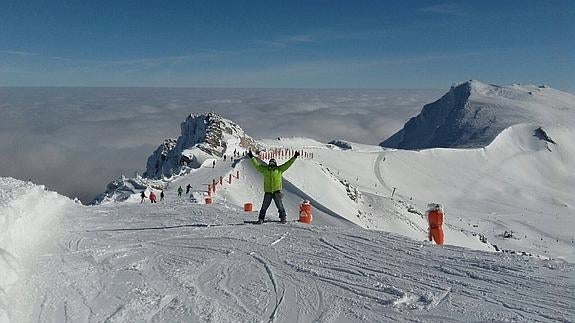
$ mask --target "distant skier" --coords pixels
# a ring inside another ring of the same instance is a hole
[[[152,191],[151,190],[149,197],[151,203],[157,203],[157,199],[155,193]]]
[[[216,161],[214,159],[212,163],[212,168],[215,168]]]
[[[144,203],[144,202],[146,198],[145,191],[142,191],[140,195],[141,197],[141,204]]]
[[[192,187],[189,183],[186,187],[186,194],[189,194],[190,190]]]
[[[282,202],[282,175],[295,161],[300,154],[296,152],[293,157],[283,164],[278,166],[275,159],[270,159],[268,165],[262,164],[255,158],[250,150],[247,155],[258,172],[262,173],[264,178],[264,197],[261,208],[259,213],[258,224],[263,224],[267,210],[273,199],[278,210],[281,223],[286,223],[286,212]]]
[[[224,153],[223,158],[225,162],[227,158],[227,157]]]
[[[178,197],[181,197],[183,192],[183,190],[181,186],[180,185],[177,191],[178,193]]]
[[[165,196],[163,189],[160,193],[160,201],[163,201]]]
[[[427,214],[429,226],[428,232],[429,236],[429,241],[435,241],[436,244],[441,245],[444,243],[444,233],[442,227],[444,214],[441,205],[437,204],[431,204],[428,209]]]

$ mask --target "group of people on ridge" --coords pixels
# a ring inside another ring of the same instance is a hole
[[[140,203],[144,203],[147,197],[149,199],[151,203],[157,203],[157,197],[153,190],[151,190],[149,196],[146,196],[146,195],[145,191],[142,191],[140,195],[141,199]],[[180,185],[178,189],[177,188],[178,197],[181,197],[183,193],[183,189]],[[160,201],[163,201],[165,197],[164,191],[162,189],[160,192]],[[186,194],[189,194],[192,187],[189,183],[186,187]]]
[[[157,203],[157,197],[153,190],[151,190],[149,195],[148,197],[151,203]],[[145,191],[142,191],[140,195],[141,199],[141,202],[139,203],[143,203],[145,202],[146,196]],[[165,196],[164,192],[162,189],[160,192],[160,201],[163,201]]]
[[[182,186],[179,186],[177,190],[178,194],[178,197],[181,197],[183,193],[183,189]],[[189,194],[192,187],[191,184],[188,184],[186,187],[186,194]]]

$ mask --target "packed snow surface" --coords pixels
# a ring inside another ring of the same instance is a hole
[[[506,321],[569,321],[575,317],[573,291],[574,285],[573,266],[564,262],[500,253],[474,251],[454,246],[438,246],[392,234],[348,226],[267,223],[259,226],[244,222],[255,218],[236,206],[221,202],[210,205],[193,204],[188,197],[179,197],[171,190],[166,200],[157,204],[141,204],[137,201],[88,207],[68,207],[63,210],[59,233],[34,257],[22,257],[30,264],[16,288],[9,289],[7,306],[12,322],[116,322],[139,321],[166,322],[274,322],[425,321]]]

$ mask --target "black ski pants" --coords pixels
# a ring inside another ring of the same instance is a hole
[[[266,192],[264,195],[264,197],[261,209],[260,208],[259,219],[263,220],[265,217],[267,210],[271,203],[272,199],[273,199],[278,210],[280,219],[285,219],[286,215],[286,212],[282,202],[282,193],[281,191],[277,191],[272,193]]]

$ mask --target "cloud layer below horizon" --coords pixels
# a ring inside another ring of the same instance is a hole
[[[213,111],[237,123],[253,138],[272,138],[280,136],[296,136],[309,137],[323,142],[339,139],[368,144],[377,144],[399,130],[405,121],[419,112],[423,105],[441,97],[442,90],[380,90],[246,89],[120,88],[0,88],[0,175],[32,180],[70,197],[78,197],[84,202],[88,202],[97,194],[103,191],[107,183],[123,174],[129,176],[145,168],[146,159],[165,138],[178,136],[180,124],[187,115]]]

